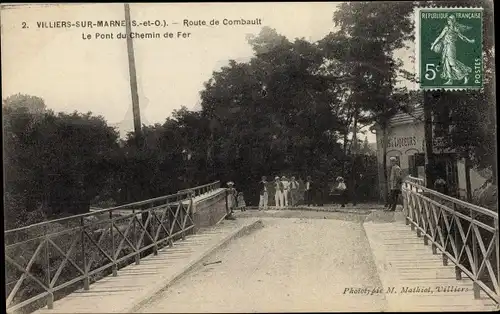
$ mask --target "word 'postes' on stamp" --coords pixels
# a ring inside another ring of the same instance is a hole
[[[416,23],[416,36],[417,44],[416,63],[420,89],[479,89],[483,87],[484,72],[483,67],[483,8],[418,8],[415,15]]]

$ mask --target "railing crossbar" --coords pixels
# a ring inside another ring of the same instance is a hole
[[[90,278],[112,267],[115,277],[118,266],[135,256],[137,264],[142,253],[154,248],[155,255],[160,247],[170,244],[181,235],[183,239],[188,231],[195,227],[193,217],[193,197],[214,191],[220,187],[220,181],[211,183],[178,192],[178,193],[91,212],[39,223],[24,227],[4,231],[6,237],[12,236],[12,240],[28,236],[32,233],[40,233],[36,237],[16,242],[5,246],[6,250],[22,250],[24,245],[36,246],[26,267],[22,267],[5,253],[6,262],[21,272],[16,280],[11,281],[6,272],[6,280],[11,282],[5,286],[13,287],[6,299],[7,311],[10,312],[24,307],[43,298],[47,298],[47,304],[51,309],[54,299],[54,292],[83,281],[84,289],[88,289]],[[27,300],[18,300],[13,304],[22,284],[28,278],[36,282],[44,291],[33,296],[27,296]],[[43,249],[45,249],[45,274],[47,278],[47,285],[35,277],[40,275],[37,270],[31,274],[31,269]],[[70,273],[75,277],[62,279],[62,274],[68,267],[77,274]],[[78,265],[78,253],[83,259],[83,268]],[[142,221],[141,217],[143,213],[148,213],[146,221]],[[51,232],[53,226],[65,229]],[[57,244],[59,237],[65,237],[61,245]],[[99,221],[89,221],[91,216],[98,217]],[[52,266],[57,269],[51,277],[50,270]],[[112,242],[111,249],[107,247],[106,242]],[[49,249],[58,253],[50,256]],[[121,240],[115,244],[115,235]],[[132,252],[123,251],[129,246]],[[129,238],[130,234],[134,238],[133,242]],[[75,232],[75,237],[70,233]],[[131,210],[130,214],[125,212]],[[145,241],[147,237],[150,241]]]
[[[433,246],[433,254],[437,248],[442,252],[444,266],[448,259],[455,264],[457,271],[457,279],[461,279],[460,272],[466,274],[474,283],[474,297],[478,299],[480,290],[484,292],[498,304],[500,300],[500,290],[499,277],[500,265],[498,249],[499,238],[498,213],[445,195],[427,188],[420,185],[422,181],[411,177],[403,183],[404,210],[407,224],[417,231],[417,235],[423,237],[426,245],[429,239]],[[491,263],[494,257],[495,266]],[[464,224],[468,229],[464,232]],[[493,222],[493,226],[488,224]]]

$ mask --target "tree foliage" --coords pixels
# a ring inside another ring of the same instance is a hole
[[[74,213],[87,211],[89,202],[105,187],[110,168],[111,160],[117,142],[118,134],[108,126],[103,118],[94,116],[90,113],[85,114],[77,113],[68,114],[62,113],[56,114],[51,111],[40,111],[40,102],[35,102],[37,111],[31,111],[31,107],[23,105],[39,98],[18,95],[13,102],[8,102],[2,109],[4,125],[4,167],[5,189],[12,203],[18,204],[13,210],[22,212],[10,213],[14,216],[39,210],[50,216],[66,211],[66,207],[70,206]]]
[[[421,93],[398,87],[398,81],[415,79],[403,67],[395,52],[414,39],[412,12],[416,2],[352,2],[341,4],[331,20],[338,29],[314,44],[302,38],[290,39],[265,26],[258,35],[246,37],[254,52],[253,58],[247,62],[230,61],[227,65],[212,73],[201,92],[201,110],[196,112],[181,107],[162,123],[143,127],[140,140],[131,132],[125,140],[118,139],[118,133],[107,125],[103,118],[89,113],[55,113],[47,109],[43,98],[19,94],[3,99],[4,131],[4,152],[6,220],[30,222],[62,213],[77,213],[88,210],[89,205],[120,204],[172,193],[181,189],[215,180],[236,180],[239,190],[250,191],[247,203],[252,204],[257,199],[256,184],[262,175],[294,175],[302,178],[311,175],[324,186],[339,174],[349,176],[355,161],[370,191],[375,183],[366,176],[375,177],[373,161],[361,156],[354,158],[351,152],[369,153],[368,143],[349,138],[353,131],[375,122],[384,129],[390,118],[401,109],[411,113],[412,104],[422,101]],[[493,27],[486,27],[484,33],[486,82],[484,91],[451,92],[441,93],[435,102],[436,108],[451,108],[450,118],[455,125],[445,143],[484,168],[495,164],[495,117],[494,80]],[[485,25],[490,25],[492,18],[492,4],[485,0],[478,4],[485,7]],[[459,1],[465,5],[472,5],[472,1]]]

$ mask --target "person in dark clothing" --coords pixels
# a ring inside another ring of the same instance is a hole
[[[438,192],[446,195],[448,194],[446,181],[444,180],[440,177],[438,177],[436,181],[434,183],[434,189]]]
[[[391,170],[389,181],[390,193],[390,202],[387,211],[395,211],[397,206],[399,195],[401,195],[402,175],[401,169],[398,164],[396,157],[391,157],[390,160],[392,165]]]
[[[259,210],[267,210],[268,208],[268,187],[267,178],[264,176],[263,175],[262,179],[259,184],[260,195],[259,206]]]
[[[325,184],[322,182],[315,181],[317,182],[315,190],[314,202],[316,206],[324,206],[324,197],[325,193],[324,188]]]
[[[311,206],[313,203],[313,195],[315,190],[314,187],[314,183],[311,178],[310,176],[307,176],[305,187],[304,196],[305,202],[307,206]]]
[[[299,183],[295,178],[294,176],[291,177],[290,186],[291,205],[293,207],[297,206],[299,199],[299,187],[300,187]]]

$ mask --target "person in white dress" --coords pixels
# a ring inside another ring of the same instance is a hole
[[[290,192],[290,183],[286,177],[287,176],[282,176],[281,181],[283,185],[283,193],[284,207],[288,207],[289,205],[289,201],[288,203]]]
[[[237,191],[234,187],[234,182],[231,181],[227,183],[228,187],[226,191],[227,205],[226,211],[227,209],[226,219],[233,220],[235,219],[233,215],[234,209],[237,205],[236,196]]]

